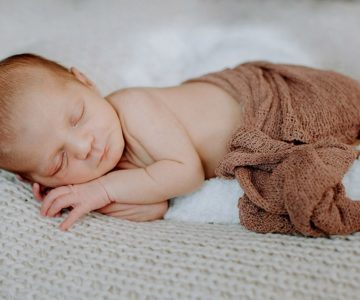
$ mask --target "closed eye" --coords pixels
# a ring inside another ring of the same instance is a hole
[[[65,154],[65,150],[62,155],[60,167],[59,166],[56,170],[51,176],[53,176],[60,172],[62,170],[64,163],[64,157],[66,153]]]
[[[81,113],[80,117],[79,117],[77,122],[75,123],[74,127],[77,127],[78,125],[78,124],[83,117],[83,116],[85,112],[85,105],[83,105],[82,113]]]
[[[62,157],[60,167],[56,170],[52,176],[56,175],[59,172],[63,169],[64,163],[64,157],[66,154],[66,153],[64,150]],[[75,127],[77,127],[79,123],[83,117],[85,113],[85,105],[83,105],[82,113],[81,114],[74,126]]]
[[[52,176],[56,175],[58,173],[63,169],[64,163],[64,157],[66,154],[66,153],[64,150],[62,157],[60,167],[54,172]],[[74,126],[75,127],[77,127],[79,123],[83,117],[85,113],[85,105],[83,105],[82,113],[81,114]]]

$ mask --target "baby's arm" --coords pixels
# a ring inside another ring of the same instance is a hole
[[[162,219],[168,209],[169,204],[167,200],[165,201],[152,204],[131,204],[111,203],[95,211],[106,215],[123,219],[131,221],[136,221],[141,222]],[[21,176],[16,176],[20,180],[32,184],[32,191],[36,199],[41,202],[44,198],[46,194],[43,187],[37,183],[32,183],[21,178]],[[61,211],[54,216],[57,217],[61,216]]]
[[[192,166],[187,165],[180,162],[168,160],[161,160],[145,168],[113,171],[97,179],[102,183],[107,193],[111,202],[115,202],[131,204],[148,204],[160,202],[178,196],[187,194],[199,188],[203,182],[203,174],[198,170]]]
[[[143,204],[160,202],[164,200],[189,193],[200,187],[205,178],[204,171],[200,158],[186,130],[173,113],[162,103],[146,92],[136,90],[120,103],[122,108],[120,112],[125,120],[126,128],[132,140],[136,140],[147,152],[154,162],[144,168],[114,171],[99,178],[108,194],[111,201],[132,204]]]
[[[95,211],[110,216],[119,218],[131,221],[143,222],[148,221],[158,220],[163,218],[168,209],[168,205],[169,205],[168,201],[165,201],[152,204],[132,204],[112,203],[101,208]]]
[[[67,229],[79,218],[92,210],[98,209],[113,202],[128,204],[145,204],[158,203],[171,198],[189,193],[199,188],[204,181],[205,176],[200,158],[185,129],[171,112],[159,101],[135,93],[132,97],[128,97],[121,104],[122,109],[119,113],[126,113],[128,118],[124,118],[128,134],[142,146],[153,160],[153,163],[143,168],[113,171],[101,177],[85,183],[59,187],[50,191],[43,201],[41,211],[43,215],[53,216],[63,208],[71,206],[74,208],[67,219],[59,226],[63,229]]]

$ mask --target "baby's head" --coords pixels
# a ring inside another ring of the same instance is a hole
[[[0,61],[0,168],[16,173],[28,180],[50,187],[86,182],[99,177],[113,169],[120,160],[124,147],[124,141],[120,122],[117,112],[108,100],[102,97],[93,83],[75,68],[69,70],[55,62],[33,54],[21,54],[12,56]],[[107,150],[101,161],[100,158],[106,145]]]

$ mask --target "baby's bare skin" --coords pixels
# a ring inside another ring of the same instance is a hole
[[[136,92],[135,97],[150,97],[154,100],[165,104],[169,111],[181,124],[185,129],[191,140],[201,160],[205,174],[205,179],[215,177],[215,169],[220,160],[226,155],[226,145],[231,135],[239,124],[241,111],[239,103],[230,95],[222,89],[212,84],[199,82],[195,82],[172,87],[160,88],[133,88],[131,90]],[[117,167],[121,169],[141,168],[153,163],[146,151],[143,147],[139,147],[137,140],[127,139],[129,135],[124,125],[123,131],[126,143],[125,151]],[[121,103],[126,95],[123,89],[110,95],[115,108],[119,111],[121,110]],[[127,118],[136,118],[136,116],[123,111],[124,120],[125,124]],[[134,150],[130,153],[128,149]],[[158,118],[155,114],[153,117]]]
[[[57,187],[45,196],[40,194],[39,184],[35,183],[33,189],[36,198],[42,201],[41,214],[48,216],[56,216],[62,209],[70,206],[74,208],[60,227],[66,230],[83,215],[93,210],[109,214],[119,210],[118,218],[127,214],[131,209],[135,220],[148,220],[160,218],[166,213],[168,199],[195,191],[201,186],[204,180],[215,176],[215,168],[226,153],[227,142],[241,121],[241,107],[228,93],[212,84],[196,82],[163,88],[151,88],[147,87],[122,89],[104,98],[109,103],[103,102],[94,84],[74,68],[70,70],[84,86],[82,88],[72,85],[66,90],[52,89],[47,91],[60,99],[83,98],[88,112],[79,128],[73,129],[62,123],[65,118],[57,116],[58,110],[51,109],[52,116],[38,115],[49,120],[49,128],[57,128],[56,135],[49,141],[49,145],[63,144],[68,156],[66,167],[59,175],[47,177],[33,173],[37,178]],[[40,136],[47,136],[46,128],[31,127],[29,140],[33,140]],[[98,149],[104,141],[104,136],[108,136],[108,150],[103,159],[99,161]],[[76,174],[90,178],[82,182]],[[96,175],[105,165],[106,169],[100,176]],[[63,106],[74,106],[68,99]],[[75,106],[75,115],[79,115],[79,108]],[[135,205],[150,205],[143,209]],[[49,104],[44,100],[41,104],[45,106]]]
[[[202,185],[204,180],[215,176],[215,169],[226,154],[228,142],[242,121],[242,107],[234,98],[217,86],[207,83],[193,82],[171,87],[161,88],[146,87],[122,89],[111,94],[104,99],[90,80],[75,68],[69,70],[75,80],[65,81],[62,85],[42,69],[37,84],[28,89],[27,100],[18,109],[19,119],[17,123],[23,137],[10,150],[17,151],[25,157],[23,171],[25,175],[30,174],[32,180],[49,187],[55,187],[44,197],[39,195],[39,185],[34,184],[33,191],[37,198],[42,201],[41,214],[55,217],[63,208],[74,207],[67,218],[59,227],[67,230],[75,221],[88,212],[95,210],[119,217],[132,215],[135,220],[152,220],[163,216],[167,208],[167,200],[178,196],[182,196],[194,191]],[[39,143],[33,141],[44,141]]]

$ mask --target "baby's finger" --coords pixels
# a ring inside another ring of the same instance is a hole
[[[69,229],[72,225],[86,213],[79,205],[72,210],[71,211],[68,216],[59,226],[60,230],[65,231]]]
[[[40,192],[40,185],[38,183],[34,183],[32,186],[32,190],[33,194],[34,195],[36,200],[41,201],[43,200],[43,197]]]
[[[59,197],[63,195],[71,192],[70,188],[66,186],[62,186],[52,190],[47,194],[43,200],[41,208],[41,214],[45,216],[46,215],[49,208],[55,200]]]
[[[55,188],[48,187],[41,185],[40,186],[40,193],[42,196],[43,197],[44,197],[53,189]]]
[[[75,198],[71,195],[67,195],[63,196],[63,195],[55,199],[50,206],[45,214],[46,216],[51,217],[55,216],[58,213],[63,209],[71,206],[73,207],[76,205],[75,200]]]

